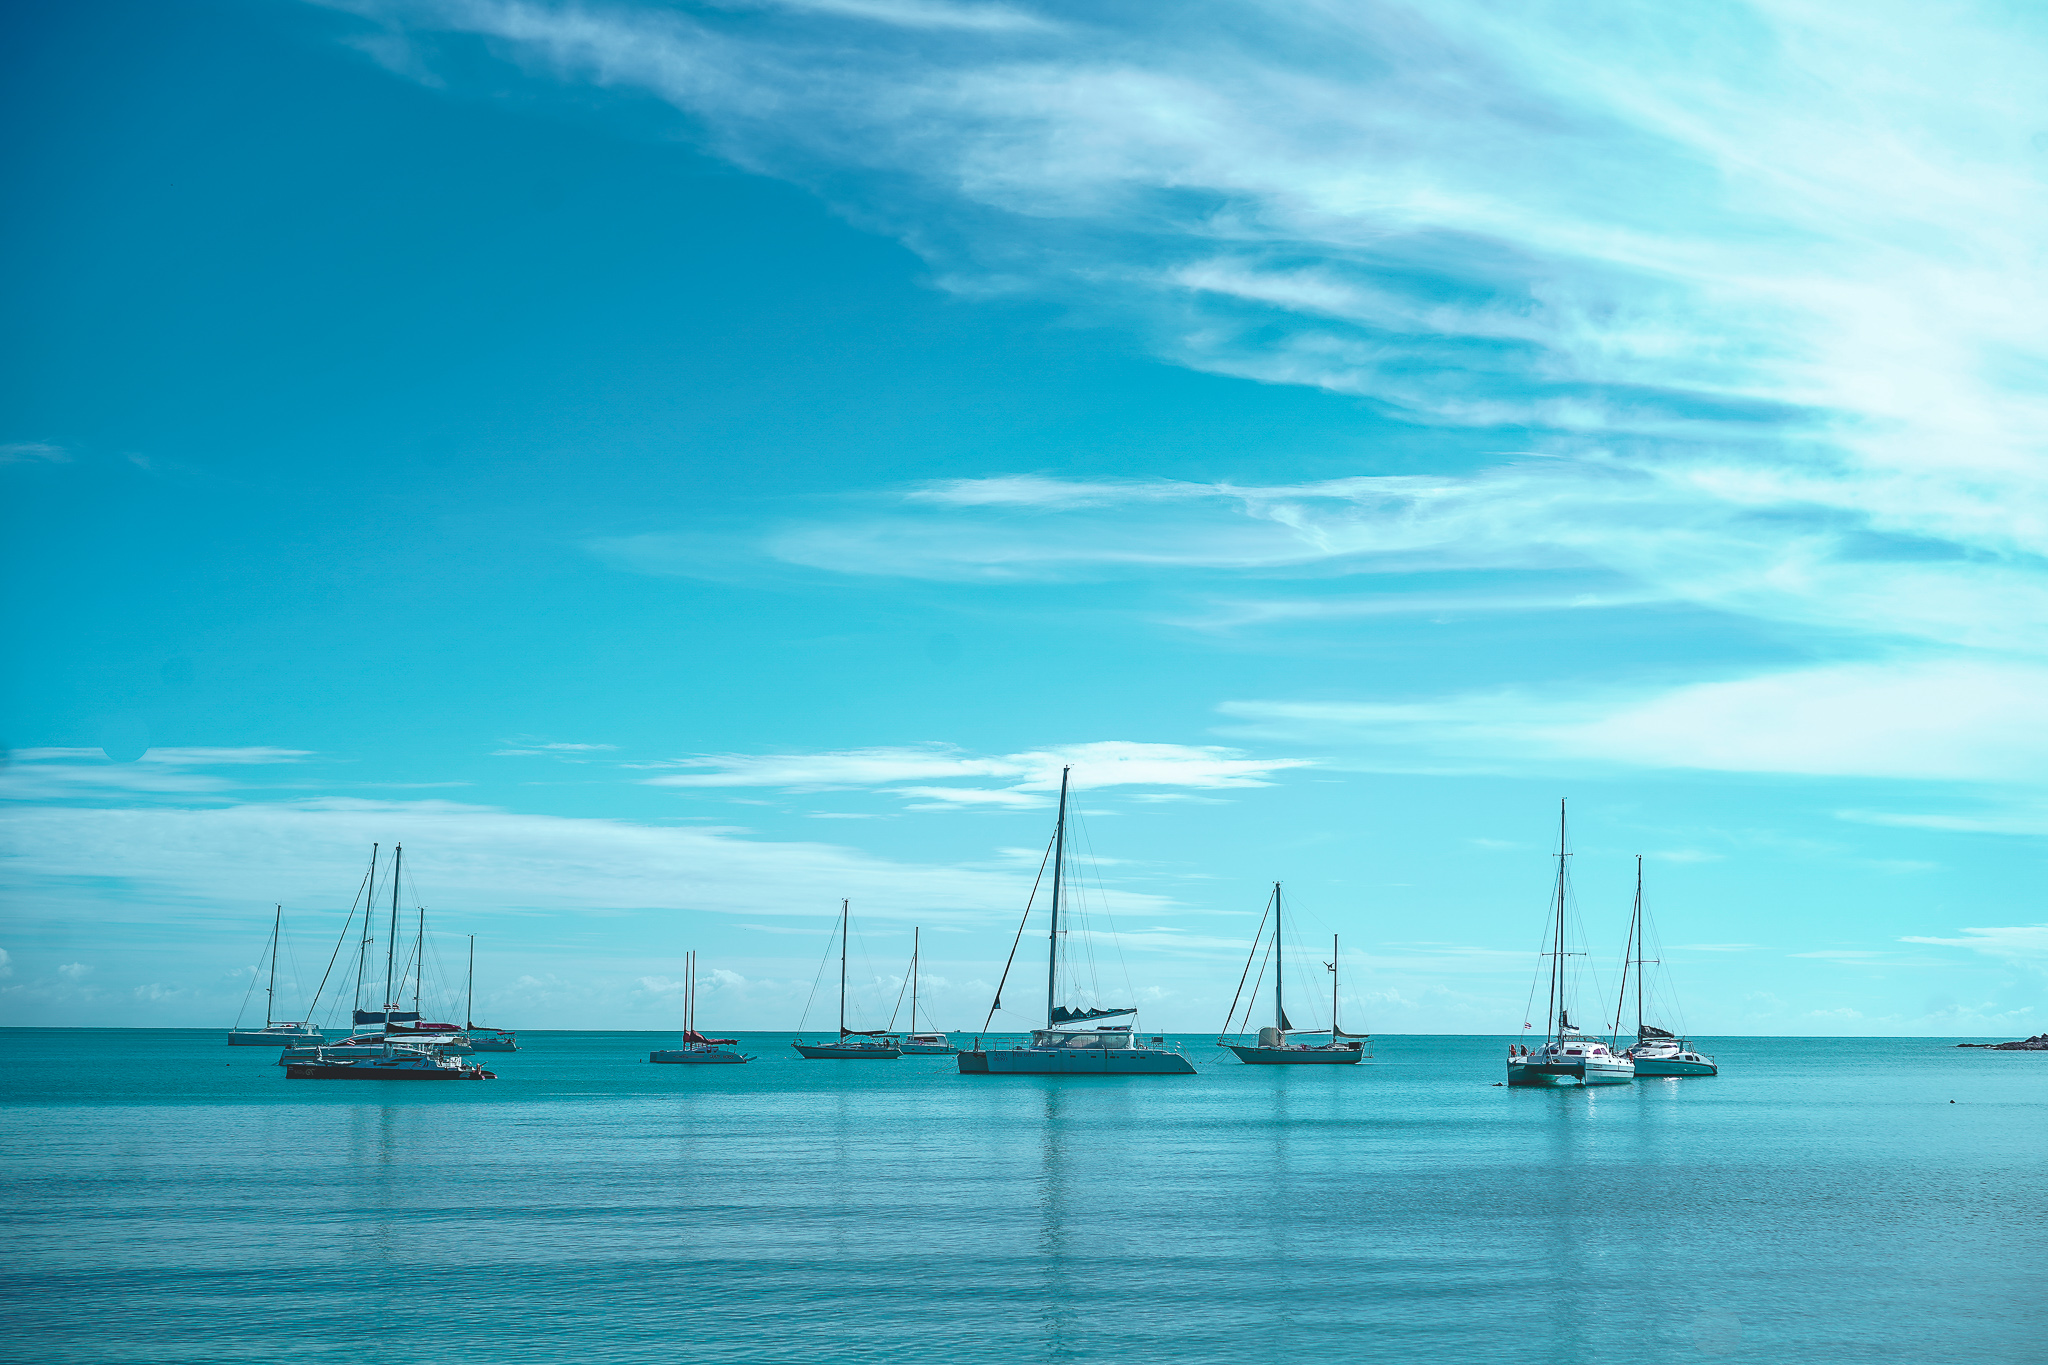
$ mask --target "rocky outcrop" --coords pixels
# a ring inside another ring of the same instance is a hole
[[[1974,1047],[1995,1050],[2027,1050],[2048,1052],[2048,1032],[2023,1040],[1992,1044],[1958,1044],[1959,1047]]]

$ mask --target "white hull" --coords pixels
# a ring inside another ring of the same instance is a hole
[[[1079,1047],[1038,1048],[1020,1046],[1016,1048],[958,1052],[956,1059],[962,1074],[1115,1075],[1195,1074],[1195,1069],[1184,1055],[1163,1049]]]
[[[1329,1065],[1358,1064],[1364,1055],[1362,1046],[1266,1046],[1227,1044],[1243,1063],[1258,1065]]]
[[[304,1045],[317,1045],[325,1041],[323,1033],[317,1030],[231,1031],[227,1040],[229,1046],[282,1047]]]

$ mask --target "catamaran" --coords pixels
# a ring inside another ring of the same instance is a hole
[[[1688,1040],[1645,1022],[1645,965],[1660,965],[1659,960],[1645,957],[1646,915],[1644,903],[1642,856],[1636,856],[1636,889],[1616,1014],[1617,1028],[1628,998],[1630,967],[1635,968],[1636,1040],[1624,1053],[1633,1063],[1636,1077],[1715,1076],[1719,1072],[1714,1058],[1699,1053]]]
[[[1565,805],[1561,800],[1553,922],[1548,933],[1548,987],[1544,1041],[1533,1052],[1525,1045],[1512,1046],[1507,1063],[1508,1086],[1569,1086],[1629,1083],[1635,1075],[1632,1060],[1616,1053],[1598,1039],[1585,1036],[1569,1017],[1572,981],[1566,958],[1581,955],[1567,950],[1568,863],[1570,856],[1565,819]]]
[[[728,1048],[738,1042],[732,1038],[709,1038],[698,1032],[695,1019],[696,987],[696,952],[686,952],[683,1008],[684,1012],[683,1046],[675,1049],[653,1050],[648,1057],[650,1062],[668,1064],[740,1064],[754,1059],[750,1056]]]
[[[1281,925],[1283,901],[1282,884],[1275,881],[1260,928],[1269,917],[1274,928],[1267,954],[1273,969],[1274,1025],[1260,1029],[1256,1044],[1229,1043],[1230,1024],[1236,1019],[1236,996],[1218,1043],[1229,1048],[1243,1063],[1261,1065],[1356,1064],[1362,1059],[1367,1035],[1344,1034],[1338,1023],[1338,937],[1333,935],[1333,957],[1325,966],[1331,977],[1331,1028],[1296,1030],[1285,1014],[1283,957],[1284,949]],[[1261,934],[1256,930],[1238,994],[1240,998],[1249,979],[1256,997],[1258,982],[1251,979],[1251,966],[1259,954]],[[1331,1036],[1328,1044],[1291,1043],[1291,1037],[1299,1034],[1316,1035],[1326,1032]]]
[[[905,984],[908,993],[910,1009],[909,1032],[905,1035],[888,1035],[904,1055],[953,1055],[959,1051],[944,1033],[918,1031],[917,1020],[921,929],[913,927],[913,951]],[[895,1023],[892,1013],[891,1026]]]
[[[1106,1019],[1137,1016],[1136,1007],[1074,1008],[1060,1004],[1059,971],[1063,945],[1061,921],[1070,768],[1063,768],[1050,856],[1052,876],[1051,885],[1046,1026],[1032,1031],[1030,1044],[983,1050],[977,1037],[974,1049],[960,1051],[955,1059],[962,1074],[1195,1074],[1195,1069],[1185,1056],[1165,1046],[1163,1037],[1146,1041],[1133,1035],[1131,1024],[1116,1026],[1100,1023]],[[988,1019],[1001,1005],[1001,989],[1007,978],[1007,965]]]
[[[294,1044],[324,1040],[324,1033],[311,1023],[296,1021],[278,1021],[274,1019],[277,961],[281,936],[281,904],[274,912],[273,932],[267,952],[269,971],[266,993],[265,1026],[259,1031],[241,1029],[239,1023],[228,1033],[227,1043],[233,1046],[253,1046],[286,1047]]]
[[[839,1038],[837,1043],[806,1044],[800,1037],[791,1045],[803,1058],[823,1060],[891,1060],[901,1058],[901,1049],[886,1037],[887,1030],[852,1030],[846,1026],[847,939],[850,922],[850,902],[842,900],[839,996]]]

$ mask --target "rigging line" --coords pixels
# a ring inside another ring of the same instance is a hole
[[[905,975],[899,987],[899,993],[892,1010],[887,1028],[894,1032],[897,1016],[900,1011],[903,999],[910,982],[910,973],[907,969]]]
[[[1246,1003],[1244,1031],[1249,1031],[1252,1027],[1250,1023],[1259,990],[1262,984],[1267,964],[1271,960],[1272,946],[1269,940],[1264,947],[1264,954],[1261,958],[1258,975],[1254,978],[1252,994]]]
[[[307,1009],[306,1017],[309,1022],[317,1016],[317,1007],[331,973],[336,963],[343,944],[346,940],[363,893],[363,886],[359,884],[359,890],[351,905],[327,967]],[[368,880],[367,871],[362,882],[366,885]]]
[[[1096,884],[1096,892],[1101,902],[1103,915],[1109,926],[1111,944],[1115,951],[1126,988],[1123,998],[1137,1004],[1137,994],[1129,976],[1127,960],[1122,951],[1120,931],[1115,919],[1109,894],[1103,883],[1087,826],[1082,824],[1083,841],[1087,844],[1090,870]],[[1093,958],[1091,949],[1091,972],[1093,967]],[[1102,1003],[1098,994],[1098,1005]]]
[[[993,1016],[1001,1007],[1001,994],[1018,949],[1047,866],[1052,856],[1054,840],[1049,838],[1022,917],[1007,960],[997,986],[992,1004],[985,1019],[983,1032],[987,1032]]]
[[[263,959],[259,957],[258,963],[250,969],[250,982],[248,987],[245,991],[245,997],[241,1007],[238,1011],[232,1031],[239,1031],[242,1026],[243,1019],[246,1014],[249,1002],[253,995],[254,984],[259,975]]]
[[[1217,1040],[1220,1047],[1230,1030],[1230,1025],[1235,1019],[1237,1006],[1242,995],[1245,983],[1249,976],[1252,962],[1258,953],[1259,946],[1263,939],[1263,929],[1271,908],[1271,898],[1269,893],[1265,909],[1249,947],[1245,966],[1241,974],[1241,979],[1226,1017],[1224,1029]]]
[[[818,988],[831,955],[832,941],[837,935],[828,931],[825,952],[816,971],[810,994],[800,1018],[798,1033],[805,1032],[809,1010],[813,1005]],[[836,929],[836,915],[835,923],[832,927]]]

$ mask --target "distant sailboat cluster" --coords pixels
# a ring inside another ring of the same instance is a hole
[[[1077,982],[1069,953],[1077,913],[1070,871],[1070,768],[1062,768],[1055,817],[1046,852],[980,1033],[963,1049],[945,1032],[921,1026],[921,929],[914,927],[910,959],[886,1027],[860,1028],[849,1022],[851,901],[842,900],[836,924],[837,1029],[823,1037],[799,1033],[790,1046],[801,1060],[894,1061],[907,1056],[953,1056],[962,1075],[1189,1075],[1197,1069],[1178,1043],[1139,1031],[1137,1004],[1104,1004],[1093,983],[1092,956]],[[475,1022],[476,938],[469,935],[462,1024],[425,1019],[428,936],[425,905],[402,909],[403,847],[394,845],[387,870],[373,844],[368,869],[302,1021],[278,1018],[278,965],[284,939],[284,908],[278,905],[256,979],[265,981],[263,1028],[231,1028],[230,1046],[273,1046],[289,1079],[496,1079],[467,1056],[519,1050],[516,1033]],[[1676,1032],[1651,1021],[1646,969],[1659,963],[1650,953],[1641,857],[1612,1028],[1605,1039],[1579,1025],[1571,902],[1568,828],[1560,802],[1556,862],[1539,987],[1544,994],[1543,1033],[1509,1047],[1506,1084],[1517,1088],[1624,1084],[1640,1077],[1714,1076],[1718,1065]],[[1216,1046],[1249,1066],[1357,1065],[1372,1059],[1371,1034],[1345,1031],[1341,1021],[1341,939],[1330,935],[1328,1025],[1316,1023],[1316,993],[1309,993],[1307,1028],[1289,1018],[1289,950],[1287,892],[1276,880],[1267,898]],[[990,1033],[1042,890],[1045,894],[1046,970],[1043,1023],[1015,1042]],[[757,1060],[732,1037],[710,1037],[698,1022],[699,956],[685,953],[680,1043],[648,1052],[648,1062],[666,1065],[739,1065]],[[311,1020],[343,960],[354,974],[349,1036],[333,1041]],[[1618,1031],[1633,999],[1635,1035],[1624,1044]],[[1247,1038],[1264,992],[1271,1020]],[[388,888],[388,907],[379,911],[381,872]],[[907,1001],[908,1028],[895,1028]]]

